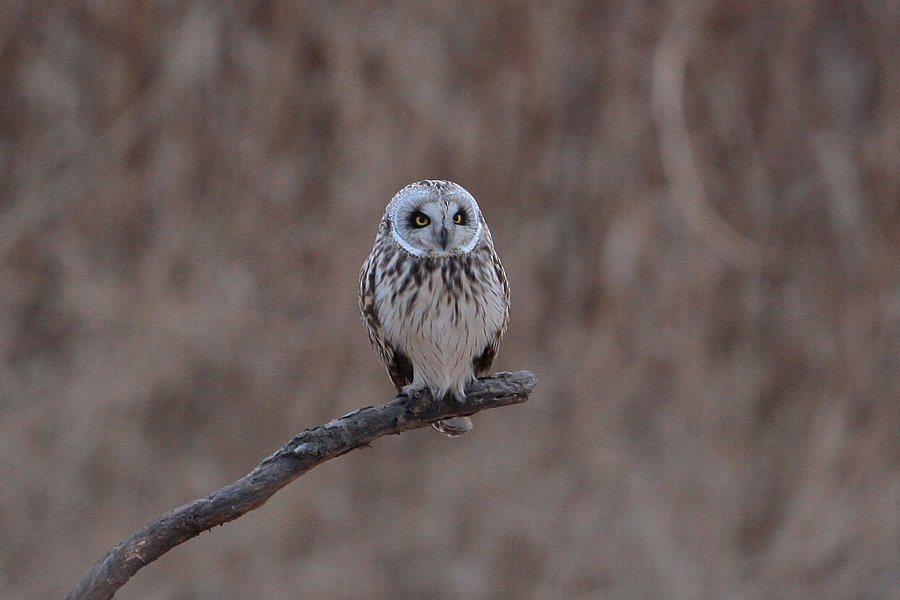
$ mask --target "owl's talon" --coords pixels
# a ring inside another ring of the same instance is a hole
[[[473,429],[473,424],[470,417],[465,416],[461,417],[454,417],[436,422],[431,425],[442,433],[450,437],[457,437],[469,432]]]

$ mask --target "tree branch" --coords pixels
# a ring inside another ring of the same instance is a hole
[[[526,401],[536,383],[534,375],[527,371],[500,373],[475,381],[467,387],[465,403],[436,403],[426,390],[411,397],[400,395],[386,404],[376,407],[365,407],[321,426],[305,430],[286,443],[274,454],[264,460],[249,474],[203,498],[190,502],[154,520],[132,536],[110,550],[87,571],[67,596],[67,600],[95,600],[111,598],[137,571],[176,546],[213,527],[233,520],[265,503],[273,494],[317,465],[390,434],[396,434],[423,427],[435,421]]]

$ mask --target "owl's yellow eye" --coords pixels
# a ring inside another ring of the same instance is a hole
[[[466,223],[467,219],[466,218],[466,213],[461,210],[455,214],[453,218],[453,222],[458,225],[462,225]]]
[[[413,226],[420,228],[428,226],[431,222],[428,216],[420,212],[413,213],[411,221]]]

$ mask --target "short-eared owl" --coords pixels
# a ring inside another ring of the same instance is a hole
[[[407,185],[397,193],[387,206],[376,236],[373,249],[360,272],[360,308],[372,343],[379,354],[398,392],[429,388],[435,400],[463,399],[466,384],[490,369],[508,320],[509,291],[506,275],[495,251],[489,229],[473,196],[460,186],[449,181],[427,180]],[[460,435],[472,429],[471,418],[459,417],[437,422],[434,427],[448,435]]]

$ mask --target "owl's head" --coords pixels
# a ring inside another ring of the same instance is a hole
[[[386,208],[386,216],[393,239],[410,254],[419,257],[437,257],[455,254],[466,254],[472,251],[482,237],[483,223],[480,210],[473,196],[462,187],[449,181],[426,180],[406,186],[396,194]]]

